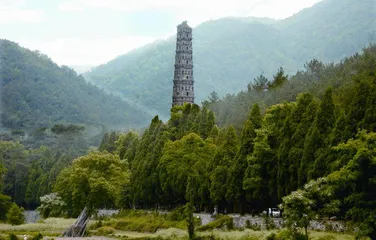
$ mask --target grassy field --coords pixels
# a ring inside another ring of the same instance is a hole
[[[187,231],[185,229],[185,222],[180,219],[169,215],[147,214],[140,212],[128,212],[116,218],[109,218],[90,222],[88,230],[90,237],[86,239],[137,239],[142,240],[153,239],[157,240],[164,239],[179,240],[188,239]],[[49,218],[38,223],[26,224],[15,226],[4,224],[0,224],[0,240],[5,239],[9,239],[9,234],[13,233],[23,240],[23,234],[27,235],[30,240],[40,232],[47,239],[60,239],[59,237],[76,219]],[[234,230],[228,231],[221,229],[216,229],[201,227],[201,231],[196,232],[197,239],[216,240],[227,240],[231,239],[238,240],[282,240],[286,238],[270,238],[273,232],[277,234],[281,231],[255,231],[250,229],[240,230]],[[351,240],[356,238],[352,235],[324,232],[320,232],[310,231],[309,236],[311,240]]]
[[[268,236],[270,236],[273,231],[256,231],[247,229],[242,231],[227,231],[217,230],[205,232],[198,232],[197,236],[204,239],[227,240],[266,240]],[[188,238],[186,231],[179,229],[172,228],[168,229],[164,229],[160,230],[154,233],[144,233],[124,231],[117,231],[109,237],[119,238],[134,239],[151,239],[182,240],[187,240]],[[351,235],[334,233],[320,232],[310,232],[309,236],[311,240],[353,240],[356,238]],[[273,232],[277,233],[277,231]]]
[[[20,236],[27,235],[29,240],[31,237],[36,235],[41,232],[44,236],[48,236],[52,237],[59,236],[72,224],[74,223],[75,219],[51,218],[49,218],[44,220],[37,223],[32,223],[19,225],[15,226],[7,224],[0,223],[0,236],[6,238],[10,233],[14,233],[15,235]]]

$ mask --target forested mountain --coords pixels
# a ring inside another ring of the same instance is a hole
[[[13,42],[6,40],[0,40],[0,76],[1,106],[1,125],[14,131],[21,131],[28,132],[40,129],[52,128],[56,124],[74,124],[101,127],[107,127],[126,128],[138,126],[142,126],[147,117],[143,112],[124,102],[118,97],[113,96],[94,86],[86,82],[83,77],[79,76],[71,69],[65,66],[60,67],[45,55],[39,52],[26,49]]]
[[[325,0],[285,20],[275,21],[268,19],[242,18],[227,18],[206,22],[195,28],[193,32],[194,73],[196,88],[196,103],[200,102],[208,96],[210,92],[215,91],[220,95],[236,92],[246,88],[247,84],[262,73],[269,78],[282,66],[287,73],[291,74],[303,67],[303,63],[315,58],[325,62],[337,61],[344,57],[358,52],[370,42],[376,40],[376,31],[375,4],[374,0]],[[175,44],[175,36],[165,41],[159,41],[121,56],[84,74],[86,80],[111,92],[117,93],[130,103],[136,103],[140,108],[159,114],[164,118],[168,115],[171,99]]]
[[[72,156],[43,147],[28,151],[20,143],[0,140],[0,169],[1,179],[0,210],[5,213],[9,207],[10,199],[23,206],[34,207],[41,203],[39,197],[44,196],[60,202],[46,216],[77,216],[83,208],[93,209],[101,207],[167,209],[178,207],[188,202],[194,205],[197,211],[212,211],[216,205],[219,212],[258,213],[277,204],[295,200],[300,215],[306,219],[328,218],[334,214],[339,219],[354,226],[359,237],[366,236],[376,239],[375,211],[376,141],[376,45],[371,45],[360,54],[356,54],[336,64],[324,65],[317,61],[310,62],[303,71],[288,79],[281,68],[271,81],[260,76],[255,83],[249,85],[249,91],[260,96],[255,99],[246,99],[244,103],[253,104],[251,108],[242,109],[233,107],[235,111],[225,115],[246,114],[246,120],[237,127],[216,125],[215,113],[206,108],[226,104],[227,99],[217,99],[213,93],[210,102],[205,102],[203,107],[193,104],[172,107],[169,121],[163,122],[156,115],[143,134],[132,132],[114,132],[105,134],[98,149],[71,162]],[[71,127],[55,126],[52,130],[57,133],[78,129]],[[234,99],[238,98],[247,93],[239,93]],[[308,205],[300,204],[304,200]],[[306,216],[307,208],[310,215]],[[264,91],[266,85],[269,91]]]

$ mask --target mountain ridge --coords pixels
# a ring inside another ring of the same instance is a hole
[[[66,66],[60,67],[51,60],[48,56],[37,51],[32,51],[22,47],[15,43],[8,40],[0,39],[0,89],[2,93],[1,98],[2,107],[1,114],[1,120],[2,126],[10,129],[31,130],[40,128],[51,127],[55,124],[61,123],[68,124],[80,124],[107,127],[126,128],[143,126],[148,115],[121,100],[120,98],[107,93],[90,83],[87,83],[82,76],[78,76],[74,70]]]
[[[282,66],[289,75],[303,68],[304,63],[314,58],[326,62],[338,61],[344,57],[351,55],[359,51],[374,39],[367,39],[368,35],[376,31],[376,18],[370,18],[373,13],[373,0],[356,1],[352,0],[324,0],[310,8],[305,9],[291,17],[283,20],[277,20],[272,24],[266,24],[244,18],[226,18],[204,22],[195,28],[193,32],[193,55],[197,102],[201,102],[214,90],[221,96],[241,91],[258,75],[263,74],[269,78]],[[175,39],[173,35],[168,40],[155,42],[126,54],[122,55],[107,63],[94,68],[89,72],[83,74],[86,80],[108,91],[121,94],[146,108],[157,112],[163,116],[168,116],[171,103],[171,99],[175,44]]]

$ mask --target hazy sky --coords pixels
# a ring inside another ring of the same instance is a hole
[[[22,46],[33,49],[37,49],[51,57],[57,64],[74,65],[96,65],[104,63],[119,55],[158,39],[164,39],[175,33],[177,24],[187,19],[189,25],[194,27],[203,22],[212,19],[229,16],[243,16],[268,17],[278,19],[289,17],[304,8],[311,6],[321,0],[0,0],[0,37],[17,42]]]

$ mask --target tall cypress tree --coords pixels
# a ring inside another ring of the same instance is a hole
[[[312,167],[315,160],[315,156],[316,150],[317,149],[322,146],[321,145],[321,139],[319,131],[317,127],[317,124],[313,124],[309,130],[308,135],[307,135],[305,140],[303,156],[301,162],[300,168],[299,169],[298,186],[301,187],[309,180],[313,178],[313,176]]]
[[[375,91],[376,93],[376,88],[375,84],[372,84],[372,86],[370,90],[371,94],[369,94],[367,101],[365,114],[364,119],[363,119],[361,124],[363,127],[365,129],[369,131],[376,132],[376,96]]]
[[[276,179],[276,170],[275,166],[276,164],[274,152],[273,152],[268,143],[268,137],[267,132],[263,129],[259,129],[261,130],[257,130],[257,136],[254,142],[254,149],[253,154],[248,156],[248,166],[246,170],[245,175],[243,182],[244,189],[249,193],[251,204],[254,209],[261,210],[269,206],[276,202],[276,192],[274,191],[275,187]]]
[[[261,116],[260,109],[258,105],[254,105],[252,109],[248,119],[245,123],[241,134],[240,141],[240,147],[238,152],[235,158],[234,164],[230,170],[230,175],[228,180],[226,198],[230,202],[235,202],[236,205],[235,210],[244,213],[245,209],[246,201],[245,190],[244,192],[243,186],[244,172],[248,165],[247,160],[247,156],[253,153],[254,140],[256,136],[255,129],[261,127]]]
[[[332,95],[332,89],[328,88],[325,93],[319,107],[316,117],[315,123],[320,134],[320,143],[318,144],[321,148],[316,149],[315,158],[312,168],[311,177],[313,179],[324,176],[330,172],[330,168],[327,167],[330,165],[331,158],[330,155],[330,148],[331,150],[330,141],[331,143],[330,134],[335,124],[334,105]]]
[[[214,169],[211,175],[211,183],[210,192],[211,198],[214,203],[219,205],[219,210],[222,211],[226,206],[226,201],[225,197],[227,188],[222,187],[227,184],[229,173],[229,168],[233,165],[233,161],[238,151],[239,144],[238,141],[235,128],[231,125],[227,130],[224,141],[220,147],[214,159],[213,166],[214,164]]]
[[[367,101],[369,96],[370,86],[367,81],[361,79],[356,89],[356,93],[353,99],[349,108],[348,121],[348,125],[346,131],[347,131],[351,134],[351,138],[355,136],[357,132],[359,127],[362,127],[361,122],[365,116],[365,115],[367,108]]]

